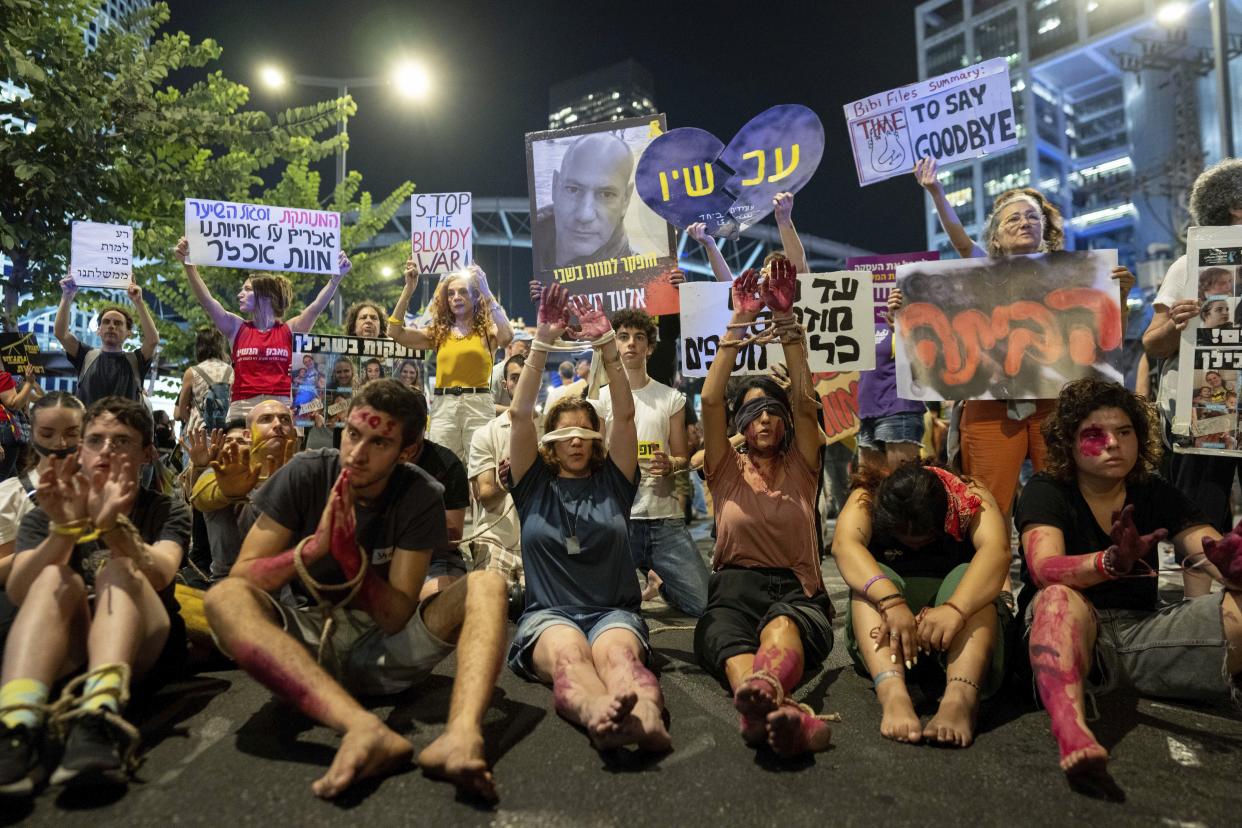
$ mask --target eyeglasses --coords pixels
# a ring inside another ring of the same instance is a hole
[[[134,447],[138,442],[128,435],[109,435],[93,434],[88,436],[83,440],[83,444],[92,451],[103,451],[106,446],[110,446],[113,451],[124,452]]]
[[[1042,224],[1043,219],[1042,214],[1033,211],[1029,211],[1025,213],[1016,213],[1012,214],[1005,219],[1002,224],[1008,227],[1014,227],[1029,220]]]

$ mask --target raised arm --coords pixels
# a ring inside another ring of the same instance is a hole
[[[732,292],[734,311],[729,328],[722,332],[716,356],[709,369],[701,394],[704,453],[704,467],[711,473],[732,449],[727,436],[728,415],[725,397],[726,389],[737,356],[738,344],[745,335],[747,329],[734,326],[751,324],[764,305],[758,293],[758,274],[750,268],[733,281]]]
[[[538,438],[534,421],[534,409],[547,359],[548,349],[568,327],[568,294],[560,285],[553,283],[541,292],[538,307],[538,325],[534,341],[526,360],[510,406],[511,433],[510,438],[510,469],[512,482],[516,485],[538,458]]]
[[[809,268],[802,243],[792,220],[792,212],[794,201],[794,194],[787,192],[777,193],[773,200],[775,217],[786,257],[793,263],[796,273],[809,273]]]
[[[610,323],[599,305],[591,305],[579,297],[575,297],[575,304],[582,337],[592,341],[592,347],[600,352],[608,379],[612,416],[608,434],[609,457],[627,479],[632,479],[637,468],[637,438],[635,420],[635,404],[631,388],[614,339],[609,334],[613,333]],[[596,341],[606,337],[602,346]]]
[[[141,333],[141,342],[140,351],[143,357],[149,361],[153,360],[160,340],[158,330],[144,300],[142,290],[136,283],[131,282],[127,289],[127,294],[134,307],[140,323]]]
[[[338,259],[338,272],[331,277],[317,295],[313,302],[300,313],[289,320],[287,324],[291,331],[295,333],[307,333],[312,329],[318,317],[326,308],[338,289],[340,283],[350,270],[353,265],[342,250]]]
[[[474,274],[477,286],[481,294],[489,300],[491,307],[491,316],[496,332],[496,340],[493,344],[494,348],[501,349],[506,348],[513,338],[513,331],[510,321],[504,308],[491,292],[486,273],[478,265],[471,265],[470,269]]]
[[[70,357],[76,357],[80,348],[80,341],[69,331],[70,317],[72,310],[72,302],[77,290],[76,282],[71,276],[60,281],[62,296],[58,308],[53,331],[54,335]]]
[[[942,185],[936,174],[936,160],[931,157],[924,157],[916,162],[914,174],[919,183],[931,196],[942,227],[948,235],[952,245],[962,258],[986,257],[988,253],[973,240],[967,234],[952,205],[948,201]]]
[[[395,307],[387,322],[387,333],[390,338],[408,347],[416,349],[428,349],[434,347],[434,343],[425,329],[404,326],[404,321],[410,300],[417,285],[420,274],[417,264],[411,257],[406,263],[404,269],[405,284]]]
[[[216,327],[225,335],[227,341],[231,344],[243,321],[240,317],[226,310],[211,293],[202,279],[197,267],[187,262],[189,246],[186,238],[182,237],[174,248],[174,255],[183,265],[192,294]]]
[[[716,280],[720,282],[729,283],[733,281],[733,275],[718,247],[715,239],[707,234],[705,223],[696,223],[688,226],[686,231],[688,235],[703,247],[710,264]]]
[[[819,420],[819,408],[806,384],[810,376],[807,361],[805,342],[792,310],[797,286],[797,277],[792,260],[778,258],[772,262],[768,279],[762,286],[761,297],[773,312],[772,321],[779,328],[785,364],[790,382],[789,394],[794,422],[794,442],[806,465],[814,471],[820,468],[821,448],[823,444]]]

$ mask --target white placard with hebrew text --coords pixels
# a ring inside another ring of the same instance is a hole
[[[185,202],[185,234],[189,243],[188,262],[193,264],[288,272],[334,274],[339,270],[338,258],[341,248],[340,213],[333,212],[188,198]]]
[[[132,280],[132,248],[133,232],[130,226],[82,221],[75,221],[72,226],[70,272],[79,288],[112,289],[126,289]]]

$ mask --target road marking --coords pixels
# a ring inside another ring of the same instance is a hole
[[[175,767],[167,771],[156,780],[155,785],[167,785],[177,778],[191,763],[217,742],[229,734],[233,727],[233,723],[227,718],[220,716],[213,716],[206,723],[201,730],[199,742]]]
[[[1191,746],[1191,745],[1178,740],[1171,736],[1167,736],[1167,743],[1170,756],[1175,762],[1184,767],[1197,767],[1201,766],[1201,762]]]

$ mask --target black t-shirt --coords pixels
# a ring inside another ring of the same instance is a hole
[[[1015,523],[1020,533],[1033,524],[1043,524],[1059,528],[1064,535],[1065,555],[1089,554],[1107,549],[1112,543],[1108,531],[1100,527],[1076,483],[1063,483],[1041,472],[1034,476],[1024,488],[1015,511]],[[1133,504],[1135,524],[1141,534],[1147,534],[1164,527],[1171,538],[1189,528],[1210,525],[1205,513],[1179,490],[1158,475],[1152,475],[1140,484],[1127,484],[1125,505]],[[1082,591],[1097,609],[1128,609],[1153,611],[1157,608],[1158,579],[1154,577],[1128,577],[1107,581]],[[1024,548],[1021,557],[1021,578],[1028,588],[1023,590],[1021,604],[1024,608],[1034,596],[1035,588],[1028,572]],[[1153,571],[1159,568],[1158,554],[1154,547],[1143,560]]]
[[[183,551],[188,549],[191,531],[191,518],[189,509],[181,499],[168,496],[151,489],[140,488],[129,517],[138,529],[143,541],[148,544],[166,541],[177,543]],[[75,547],[69,564],[92,589],[96,572],[106,563],[111,554],[107,547],[98,541],[92,541]],[[49,517],[38,507],[24,516],[19,528],[15,549],[21,554],[38,546],[49,534]],[[171,583],[159,593],[171,616],[176,615],[179,607],[174,597],[174,585]]]
[[[446,510],[467,509],[470,503],[469,483],[465,469],[459,458],[449,448],[425,439],[423,450],[414,464],[426,472],[443,487],[444,506]],[[446,554],[455,559],[460,555],[457,545],[449,541],[433,550],[433,559],[439,559]]]
[[[410,464],[398,462],[384,491],[372,503],[364,505],[355,498],[356,537],[359,543],[370,555],[372,571],[386,581],[394,550],[426,550],[447,543],[442,487],[424,471]],[[340,471],[339,451],[334,448],[302,451],[269,478],[252,496],[253,508],[293,532],[295,542],[310,536],[315,532]],[[317,582],[330,584],[343,582],[345,578],[332,556],[328,555],[314,562],[308,569]],[[294,579],[295,590],[302,585]]]
[[[88,408],[94,401],[107,396],[114,395],[141,401],[141,384],[135,376],[131,357],[122,352],[107,352],[80,344],[76,355],[68,357],[78,375],[77,395]],[[138,377],[146,377],[152,362],[139,351],[132,352],[132,357],[138,361]],[[99,352],[86,375],[82,373],[87,355],[93,351]]]
[[[962,541],[957,541],[945,533],[941,538],[918,549],[913,549],[894,539],[873,537],[868,548],[875,560],[889,567],[902,577],[919,577],[943,579],[957,566],[964,563],[969,564],[973,558],[975,550],[968,532]]]

